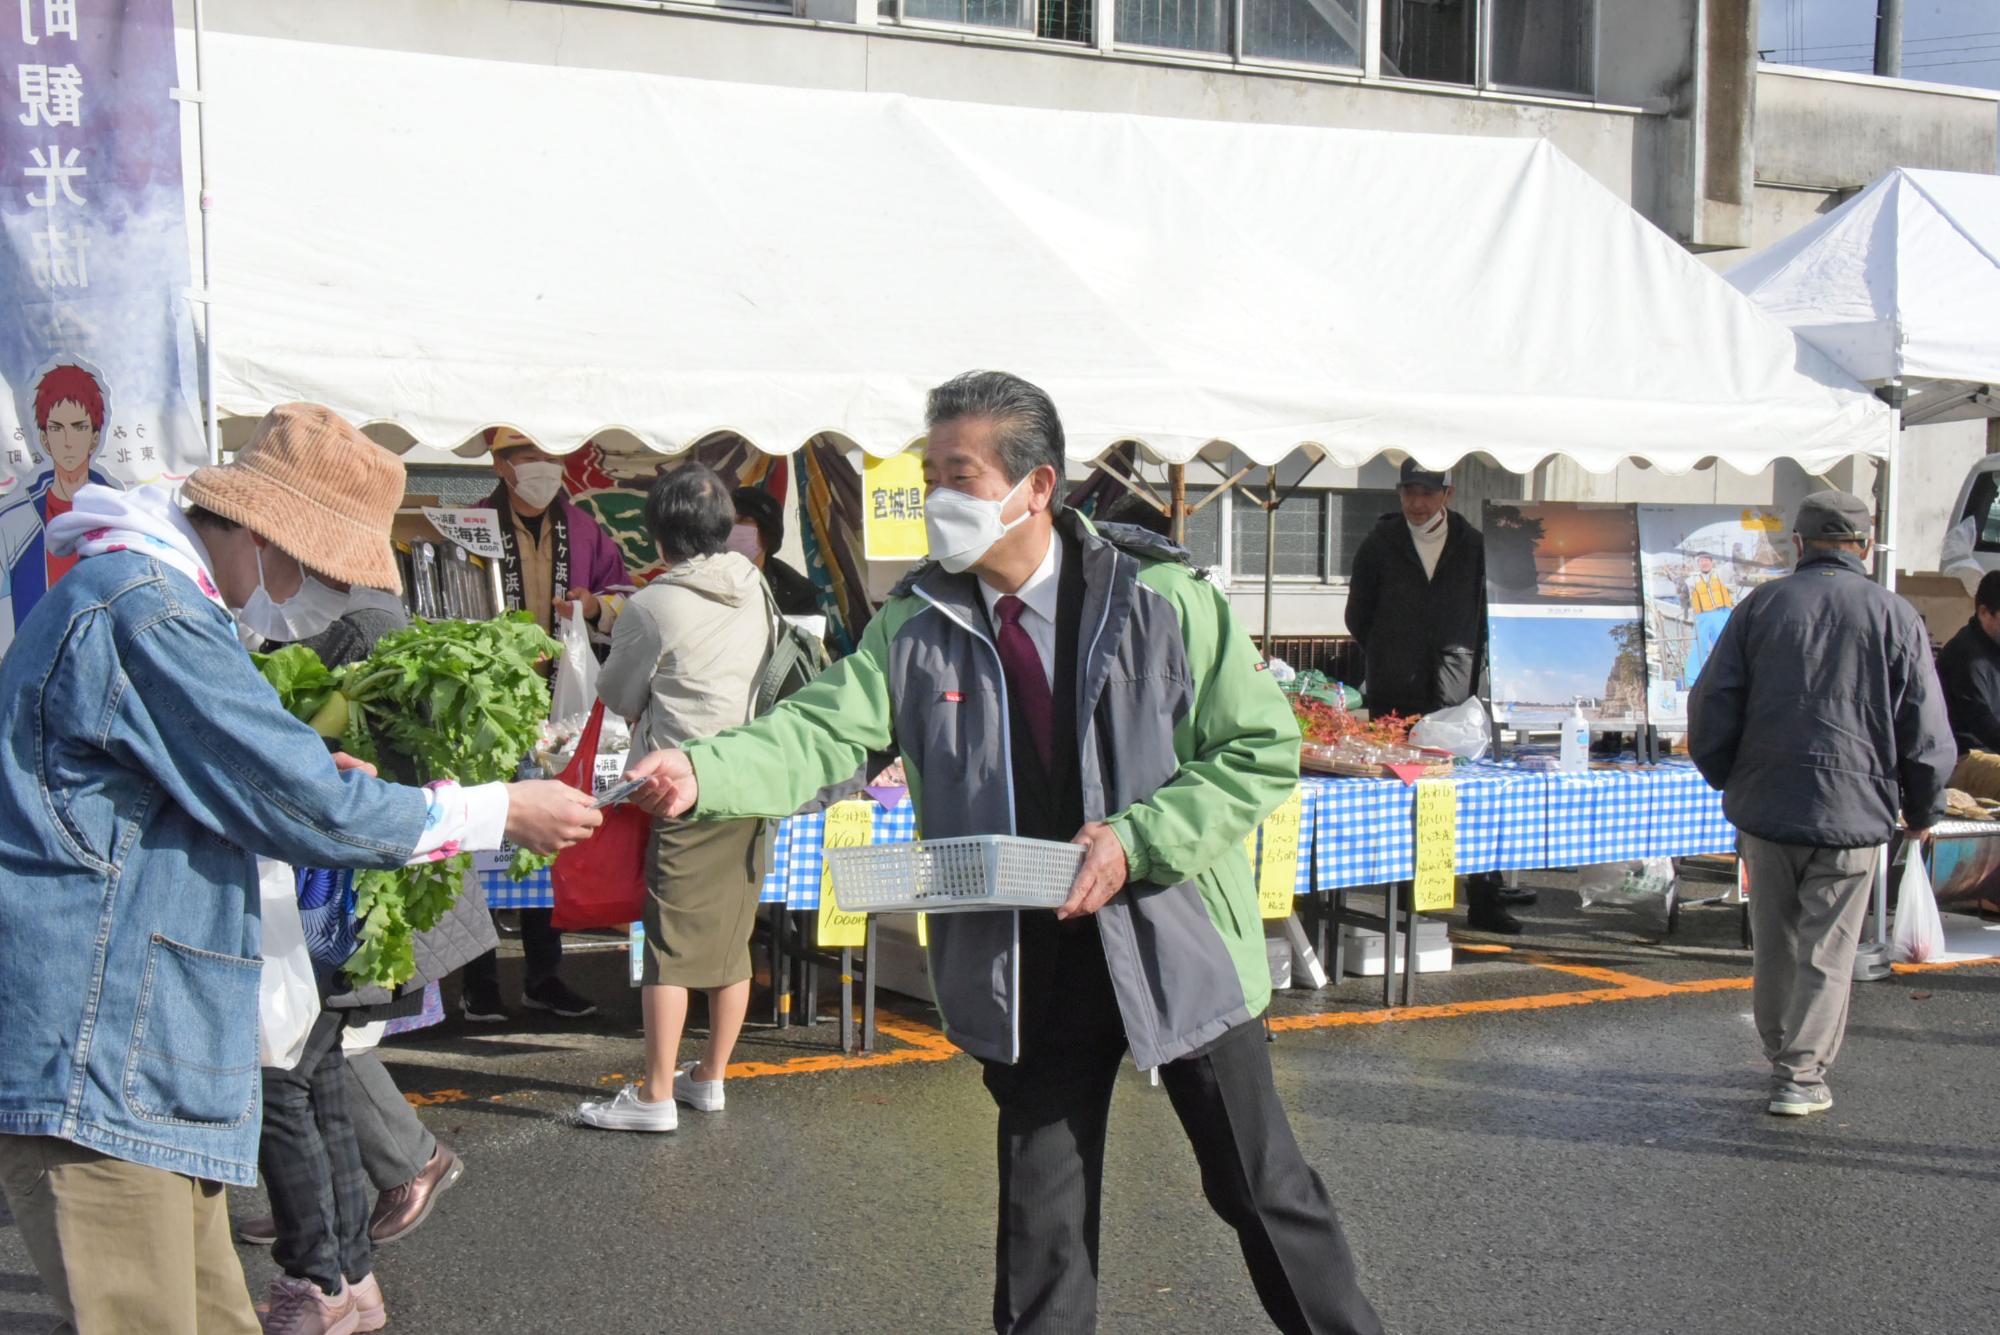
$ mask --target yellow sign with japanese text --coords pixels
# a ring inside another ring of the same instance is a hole
[[[1445,911],[1453,907],[1455,900],[1456,850],[1456,785],[1451,779],[1418,780],[1415,786],[1414,851],[1414,907],[1417,912]]]
[[[867,915],[862,912],[844,912],[838,909],[830,866],[824,859],[817,922],[817,943],[824,948],[862,947],[866,942]],[[835,804],[826,811],[822,850],[863,847],[871,844],[874,802],[849,801]]]
[[[1288,918],[1294,910],[1297,870],[1300,853],[1302,793],[1297,788],[1262,824],[1262,860],[1256,864],[1261,917],[1267,920]]]
[[[864,556],[869,560],[907,561],[924,559],[929,553],[924,516],[924,488],[921,454],[913,449],[888,458],[866,457],[863,468],[863,506]]]

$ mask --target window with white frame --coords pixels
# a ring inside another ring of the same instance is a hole
[[[1114,33],[1120,44],[1206,53],[1255,60],[1354,68],[1361,64],[1362,0],[1116,0]]]
[[[1588,97],[1596,90],[1597,0],[1382,0],[1379,40],[1383,75],[1387,77]]]
[[[1053,40],[1090,43],[1094,35],[1094,0],[880,0],[878,11],[881,17],[926,23],[1001,30]]]
[[[1394,490],[1298,489],[1282,497],[1276,512],[1274,578],[1287,581],[1338,582],[1349,578],[1358,547],[1382,516],[1396,512],[1399,504]],[[1265,565],[1267,513],[1260,504],[1235,491],[1188,517],[1185,543],[1198,567],[1223,569],[1232,583],[1249,584],[1261,581]],[[1187,497],[1191,506],[1199,503],[1210,493],[1191,485]]]

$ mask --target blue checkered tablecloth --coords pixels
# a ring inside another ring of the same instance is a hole
[[[1625,764],[1596,768],[1583,775],[1548,774],[1549,812],[1546,859],[1539,865],[1557,867],[1647,858],[1731,852],[1736,834],[1723,815],[1720,794],[1709,788],[1691,763],[1672,761],[1648,767]]]
[[[1406,879],[1411,875],[1415,790],[1396,780],[1309,776],[1303,784],[1313,815],[1311,845],[1320,888],[1373,884]],[[1544,775],[1527,773],[1508,765],[1473,762],[1459,765],[1452,776],[1456,783],[1458,871],[1468,873],[1542,866],[1546,811]]]
[[[1459,873],[1576,866],[1611,861],[1730,852],[1736,833],[1723,816],[1720,799],[1689,762],[1671,761],[1653,766],[1617,764],[1578,775],[1524,771],[1504,763],[1474,762],[1456,768]],[[1409,879],[1411,872],[1414,791],[1391,779],[1314,778],[1305,781],[1314,822],[1311,846],[1322,889]]]
[[[822,848],[825,815],[816,813],[779,821],[772,842],[760,899],[764,903],[785,902],[791,909],[817,910],[823,869]],[[477,872],[490,907],[498,909],[545,908],[554,905],[550,873],[545,869],[517,882],[501,870]],[[910,843],[915,837],[915,808],[906,799],[893,808],[875,807],[872,843]]]
[[[1459,873],[1576,866],[1612,861],[1731,852],[1736,834],[1722,814],[1720,795],[1709,789],[1691,763],[1671,761],[1654,766],[1614,765],[1579,775],[1526,771],[1504,763],[1470,762],[1456,768]],[[1316,881],[1322,889],[1406,880],[1412,873],[1414,790],[1395,780],[1307,776],[1302,785],[1301,826],[1297,892],[1306,895]],[[818,908],[825,816],[815,813],[778,822],[760,900],[802,910]],[[518,883],[499,871],[478,873],[492,908],[549,907],[554,899],[546,870]],[[915,809],[908,801],[873,812],[873,843],[910,843],[915,837]]]

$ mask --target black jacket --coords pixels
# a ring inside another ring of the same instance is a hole
[[[1483,538],[1460,514],[1449,512],[1447,538],[1434,573],[1427,579],[1407,524],[1400,511],[1383,516],[1358,549],[1351,574],[1345,617],[1349,632],[1362,644],[1366,662],[1364,700],[1371,714],[1426,714],[1461,703],[1478,691],[1487,652],[1486,580]]]
[[[1724,812],[1739,829],[1773,842],[1849,849],[1884,843],[1899,824],[1926,829],[1938,819],[1956,756],[1923,622],[1908,603],[1870,580],[1856,557],[1839,553],[1809,556],[1794,574],[1753,590],[1733,612],[1688,701],[1690,753],[1708,783],[1724,793]]]
[[[1961,755],[1976,749],[2000,753],[2000,646],[1981,628],[1975,617],[1944,646],[1937,659],[1937,669],[1954,739]]]

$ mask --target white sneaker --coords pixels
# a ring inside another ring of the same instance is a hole
[[[725,1105],[724,1080],[699,1081],[692,1077],[699,1062],[686,1062],[679,1067],[673,1080],[673,1096],[675,1101],[686,1104],[696,1110],[706,1112],[721,1112]]]
[[[628,1084],[610,1101],[586,1102],[579,1107],[577,1118],[580,1124],[600,1129],[646,1132],[673,1132],[677,1126],[677,1108],[673,1099],[653,1102],[640,1099],[637,1086]]]

